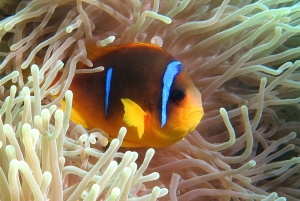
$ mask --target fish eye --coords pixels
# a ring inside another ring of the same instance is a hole
[[[175,101],[180,101],[184,99],[186,94],[184,89],[180,88],[176,88],[178,89],[173,90],[172,95],[172,100]]]

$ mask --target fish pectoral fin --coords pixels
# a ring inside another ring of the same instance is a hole
[[[125,123],[129,126],[133,126],[137,128],[137,131],[139,139],[141,139],[144,133],[145,125],[145,116],[147,115],[140,106],[133,101],[129,99],[121,99],[122,102],[124,106],[125,113],[123,119]]]

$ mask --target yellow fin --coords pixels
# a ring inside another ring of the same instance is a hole
[[[136,142],[127,141],[124,139],[122,143],[121,147],[130,148],[137,148],[146,146],[144,144],[140,144]],[[113,137],[109,137],[109,139],[110,143],[113,139],[116,139]]]
[[[82,125],[85,128],[90,129],[89,125],[88,124],[80,115],[78,111],[73,108],[75,107],[72,107],[70,118],[74,123]],[[62,104],[62,108],[60,108],[64,111],[65,111],[66,105],[66,103],[64,99],[59,102]]]
[[[123,119],[125,123],[129,126],[133,126],[137,128],[139,139],[143,136],[144,132],[144,126],[145,128],[144,122],[145,116],[146,114],[140,106],[131,100],[129,99],[121,99],[122,102],[124,106],[125,113]]]

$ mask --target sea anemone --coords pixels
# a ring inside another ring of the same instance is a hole
[[[297,135],[300,129],[300,73],[299,69],[300,43],[300,2],[287,0],[230,0],[217,1],[209,0],[147,0],[143,1],[73,0],[24,0],[20,2],[4,0],[0,4],[0,14],[3,19],[0,23],[0,102],[1,106],[0,137],[0,199],[5,201],[24,200],[129,200],[133,201],[150,200],[224,200],[300,200],[300,141]],[[91,69],[75,69],[78,61],[92,67],[92,63],[86,57],[86,44],[101,46],[124,44],[132,42],[144,42],[158,44],[183,63],[202,95],[205,115],[196,129],[179,142],[167,148],[154,150],[143,148],[130,150],[119,147],[126,132],[126,128],[120,128],[119,137],[108,144],[107,135],[99,128],[88,130],[69,121],[72,104],[72,93],[68,89],[75,73],[90,73],[102,71],[102,67],[95,66]],[[59,70],[64,72],[56,85],[50,85]],[[59,109],[63,98],[67,101],[64,110]]]

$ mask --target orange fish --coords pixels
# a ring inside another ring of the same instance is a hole
[[[98,127],[113,137],[117,137],[119,129],[124,126],[128,131],[122,145],[124,147],[150,147],[157,148],[166,147],[182,139],[186,134],[195,129],[204,114],[202,106],[201,97],[200,93],[194,85],[181,63],[163,49],[155,45],[144,43],[134,43],[119,46],[105,47],[87,46],[87,56],[92,62],[94,66],[104,66],[105,70],[99,73],[83,74],[76,74],[73,79],[70,88],[73,92],[73,102],[71,120],[89,129]]]

